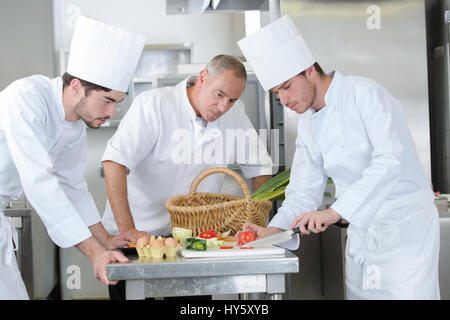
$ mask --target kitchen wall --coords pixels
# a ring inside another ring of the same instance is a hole
[[[25,0],[6,1],[2,0],[0,3],[0,43],[1,47],[0,54],[0,91],[17,79],[34,74],[41,74],[52,77],[54,73],[54,59],[52,47],[53,40],[52,17],[52,0],[29,1]]]

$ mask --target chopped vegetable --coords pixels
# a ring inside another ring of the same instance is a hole
[[[233,246],[221,246],[220,249],[232,249],[235,247]]]
[[[240,249],[254,249],[254,247],[240,247]]]
[[[224,243],[224,241],[222,240],[217,240],[217,238],[213,238],[205,240],[207,241],[207,246],[208,248],[219,247],[223,245]]]
[[[256,237],[254,233],[250,231],[245,231],[247,232],[241,232],[239,235],[239,239],[238,239],[240,244],[242,244],[242,245],[255,240],[256,238]]]
[[[199,236],[201,238],[205,239],[209,239],[217,237],[217,235],[215,231],[213,230],[208,230],[201,232]]]
[[[187,238],[186,241],[186,249],[189,249],[197,251],[206,251],[207,249],[207,244],[205,239],[191,238]]]
[[[172,234],[175,239],[180,239],[192,237],[192,230],[179,227],[173,227],[172,230]]]

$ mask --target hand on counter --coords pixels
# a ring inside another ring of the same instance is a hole
[[[121,252],[115,251],[107,251],[94,237],[90,237],[76,245],[77,248],[90,259],[93,264],[94,274],[96,278],[102,282],[107,285],[115,285],[119,281],[109,281],[107,277],[107,265],[111,263],[125,263],[129,261]]]
[[[144,238],[148,238],[151,236],[146,232],[137,230],[133,228],[132,228],[125,231],[120,234],[122,236],[130,242],[136,242],[139,238],[146,237]]]
[[[106,285],[116,285],[119,281],[109,281],[107,277],[107,265],[113,263],[126,263],[130,261],[119,251],[106,251],[94,257],[93,264],[95,277]]]
[[[325,231],[329,225],[333,224],[339,221],[341,217],[338,213],[331,208],[325,210],[313,211],[307,212],[295,218],[289,228],[290,230],[298,225],[300,230],[300,234],[309,236],[310,232],[317,233]]]
[[[135,242],[135,239],[131,237],[127,234],[121,234],[113,236],[108,234],[107,238],[104,243],[103,243],[106,248],[110,250],[125,246],[126,245],[131,242]]]

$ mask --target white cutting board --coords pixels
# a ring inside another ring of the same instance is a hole
[[[180,256],[187,258],[211,258],[213,257],[218,258],[222,257],[257,256],[285,254],[285,249],[271,245],[269,246],[259,247],[255,247],[252,249],[241,249],[236,246],[232,249],[209,248],[205,251],[200,251],[188,250],[183,248],[179,248]]]

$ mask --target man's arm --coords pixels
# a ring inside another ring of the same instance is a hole
[[[136,239],[147,234],[136,230],[129,205],[127,193],[127,188],[126,167],[113,161],[103,161],[102,164],[104,169],[107,194],[110,204],[118,229],[121,234],[127,234]]]
[[[263,175],[261,176],[253,177],[252,180],[252,191],[255,192],[259,187],[272,178],[272,176],[270,175]]]

